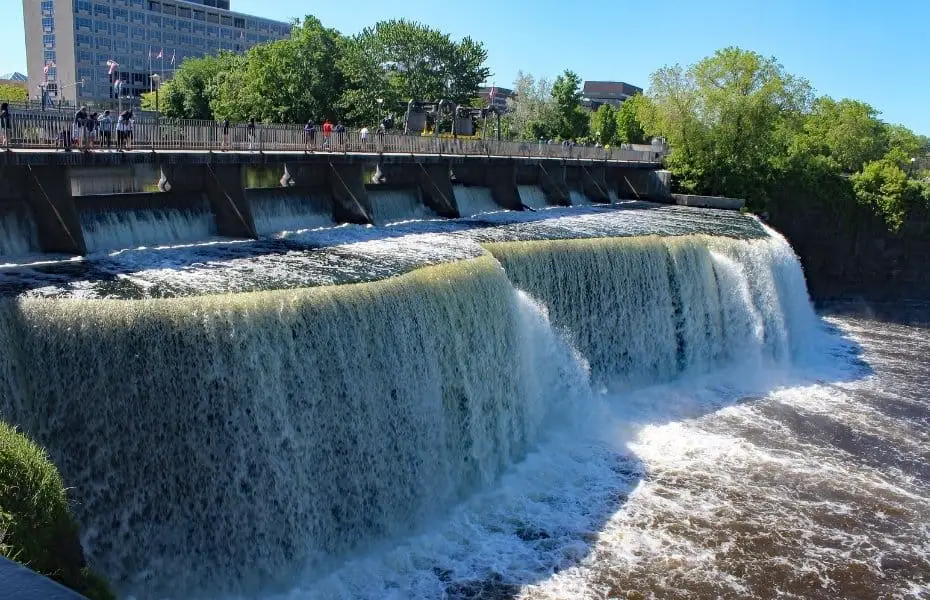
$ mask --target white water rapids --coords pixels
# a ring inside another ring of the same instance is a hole
[[[797,259],[780,235],[754,239],[698,235],[484,242],[484,255],[425,267],[372,283],[144,300],[21,299],[0,304],[0,344],[15,351],[0,355],[2,413],[46,445],[75,494],[88,559],[125,595],[146,598],[377,598],[852,597],[850,590],[903,598],[926,592],[927,474],[915,465],[928,454],[926,425],[902,423],[862,399],[881,384],[856,358],[858,340],[842,340],[813,314]],[[857,446],[836,444],[835,431],[869,437],[867,447],[893,440],[901,455],[890,471],[875,462],[853,460]],[[927,338],[909,330],[893,333],[896,346],[925,353]],[[900,402],[927,392],[925,376]]]

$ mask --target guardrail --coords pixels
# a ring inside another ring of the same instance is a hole
[[[123,136],[117,131],[116,114],[108,129],[99,128],[93,132],[74,127],[72,115],[14,111],[8,145],[13,148],[36,149],[126,149],[214,151],[300,151],[309,152],[422,154],[559,158],[654,163],[661,161],[665,149],[656,146],[630,145],[609,148],[555,143],[484,140],[413,135],[352,129],[326,136],[318,129],[309,136],[302,125],[257,124],[252,128],[245,124],[231,124],[224,134],[223,124],[215,122],[149,118],[136,120],[129,134]]]

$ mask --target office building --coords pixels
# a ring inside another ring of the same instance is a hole
[[[624,82],[602,81],[585,81],[582,93],[584,105],[595,110],[602,104],[609,104],[616,107],[624,102],[628,98],[636,94],[641,94],[644,89]]]
[[[493,106],[502,112],[506,112],[508,108],[508,101],[516,97],[515,92],[511,89],[493,86],[495,87],[480,87],[478,90],[478,97],[488,104]]]
[[[242,52],[259,43],[286,37],[290,34],[290,24],[232,12],[229,0],[23,0],[29,88],[30,97],[40,97],[43,85],[54,102],[60,99],[70,102],[105,101],[115,98],[113,81],[122,81],[122,95],[136,97],[150,90],[152,73],[158,73],[166,80],[185,58],[217,53],[222,50]],[[118,65],[111,75],[107,61],[115,61]]]

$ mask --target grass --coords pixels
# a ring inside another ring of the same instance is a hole
[[[60,475],[44,450],[7,424],[0,422],[0,555],[16,561],[94,600],[106,600],[114,597],[105,581],[87,568],[78,535],[78,526],[69,510],[66,490]]]

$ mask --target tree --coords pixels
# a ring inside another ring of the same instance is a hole
[[[646,138],[643,121],[650,108],[648,99],[639,93],[624,101],[616,112],[617,139],[618,143],[640,144],[644,143]]]
[[[362,105],[352,114],[369,118],[377,97],[383,99],[387,110],[398,109],[409,100],[437,101],[443,99],[462,105],[466,104],[476,95],[479,85],[491,75],[486,65],[487,52],[483,45],[469,37],[454,42],[449,35],[419,23],[403,20],[382,21],[363,31],[349,42],[349,48],[340,64],[348,82],[339,105],[350,111],[354,103]]]
[[[514,86],[515,97],[509,101],[508,110],[504,118],[505,126],[508,130],[513,130],[515,134],[523,139],[537,140],[550,138],[555,136],[553,127],[556,119],[555,103],[552,96],[552,87],[550,82],[544,78],[537,79],[530,75],[519,71]]]
[[[619,143],[618,134],[618,128],[617,111],[609,104],[603,104],[595,111],[590,115],[590,130],[595,139],[603,144],[615,144]]]
[[[2,84],[0,87],[0,101],[5,102],[24,103],[27,99],[28,95],[27,91],[24,87],[6,84]]]
[[[897,148],[904,154],[909,157],[916,157],[925,155],[930,153],[930,140],[925,136],[919,136],[909,129],[901,125],[892,125],[886,124],[884,127],[884,136],[887,141],[887,145],[889,150]]]
[[[852,173],[861,169],[865,163],[881,158],[887,148],[884,125],[877,119],[878,112],[868,104],[854,100],[846,99],[836,101],[829,97],[823,96],[814,101],[811,111],[804,123],[804,132],[811,137],[812,148],[822,144],[821,153],[832,157],[843,172]]]
[[[581,80],[579,75],[567,69],[563,74],[557,77],[552,87],[552,96],[555,101],[555,118],[554,129],[557,136],[563,139],[576,139],[587,135],[588,119],[581,106],[581,92],[580,88]]]
[[[861,171],[851,177],[857,198],[861,203],[871,206],[876,213],[883,218],[890,231],[898,231],[902,226],[909,211],[920,202],[930,206],[930,185],[910,178],[902,168],[909,160],[905,154],[896,148],[881,159],[867,163]]]

